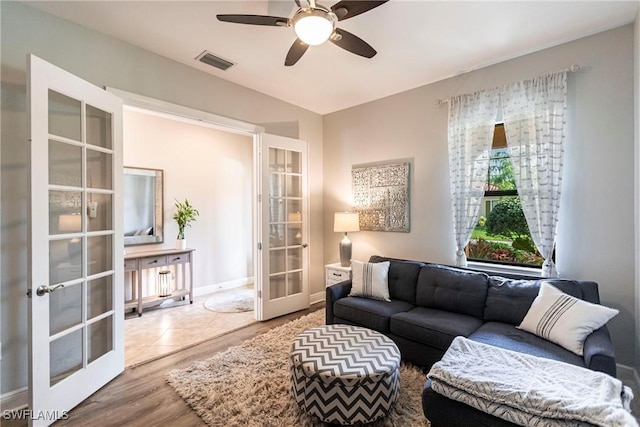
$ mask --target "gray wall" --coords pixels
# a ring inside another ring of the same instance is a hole
[[[413,158],[411,174],[411,233],[358,232],[350,234],[354,249],[354,258],[366,259],[373,254],[448,263],[455,263],[455,250],[451,220],[448,177],[447,129],[447,106],[437,107],[434,100],[499,86],[566,68],[574,63],[585,66],[584,71],[569,74],[569,137],[566,145],[562,203],[557,248],[557,264],[562,276],[599,281],[602,302],[621,311],[610,323],[619,363],[634,365],[635,296],[634,179],[634,100],[633,89],[634,27],[630,25],[582,39],[328,115],[324,117],[324,153],[326,160],[324,174],[324,199],[325,262],[337,262],[339,234],[332,232],[333,212],[350,208],[350,169],[355,164]]]
[[[635,202],[635,216],[636,260],[640,259],[640,9],[636,16],[634,27],[634,46],[635,50],[634,55],[634,62],[635,88],[634,92],[635,96],[635,121]],[[635,364],[636,370],[640,370],[640,262],[636,262],[636,293],[635,297],[636,309],[636,338],[635,342],[636,354]]]
[[[587,66],[586,71],[569,76],[570,124],[571,138],[567,145],[563,203],[558,244],[558,265],[563,275],[599,281],[603,303],[621,309],[621,314],[610,323],[620,363],[631,365],[634,361],[633,343],[635,318],[634,205],[633,26],[628,26],[472,72],[323,117],[259,93],[200,72],[170,60],[17,3],[0,1],[1,56],[1,199],[0,316],[2,351],[1,394],[26,386],[26,264],[27,244],[26,207],[28,194],[26,165],[27,153],[27,125],[25,111],[25,69],[27,53],[33,53],[97,85],[108,86],[265,126],[267,130],[309,141],[311,208],[311,241],[311,293],[323,292],[323,264],[337,261],[339,234],[333,232],[333,212],[350,207],[350,170],[352,165],[396,159],[411,159],[411,233],[349,233],[354,245],[354,257],[363,259],[374,253],[392,256],[452,263],[455,254],[450,221],[446,135],[447,108],[434,106],[434,100],[510,83],[567,67],[574,63]],[[636,35],[636,56],[640,55],[640,36]],[[323,156],[331,161],[323,165]]]
[[[190,68],[152,53],[33,9],[21,3],[2,1],[0,7],[2,79],[1,120],[2,183],[1,194],[1,229],[2,249],[0,262],[1,301],[2,381],[0,394],[26,386],[27,347],[26,342],[27,232],[27,120],[25,112],[26,55],[32,53],[99,86],[108,86],[252,123],[261,123],[268,129],[286,129],[288,137],[297,127],[299,139],[309,141],[310,219],[312,224],[322,223],[322,165],[323,149],[322,116]],[[311,277],[311,294],[322,292],[324,288],[322,230],[315,227],[310,235]]]

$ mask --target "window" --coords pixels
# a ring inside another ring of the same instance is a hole
[[[468,260],[496,263],[540,267],[544,261],[535,247],[526,222],[519,199],[506,143],[506,136],[503,124],[496,124],[490,157],[490,161],[484,198],[481,205],[479,219],[466,249]]]

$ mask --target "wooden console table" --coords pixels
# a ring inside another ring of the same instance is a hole
[[[190,303],[193,303],[193,262],[192,257],[194,249],[189,249],[179,250],[172,249],[132,253],[124,255],[125,266],[125,272],[131,272],[131,279],[130,283],[132,299],[125,301],[125,310],[129,309],[133,309],[137,310],[138,316],[142,315],[144,307],[156,305],[167,299],[189,296]],[[181,287],[178,286],[178,278],[175,279],[175,285],[170,295],[166,296],[160,296],[156,294],[143,297],[143,272],[144,270],[175,266],[177,275],[178,266],[181,266]],[[188,276],[187,281],[187,264],[189,265]]]

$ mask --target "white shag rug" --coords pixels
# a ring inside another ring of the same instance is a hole
[[[254,310],[254,289],[250,288],[242,288],[234,291],[226,291],[217,295],[215,294],[207,299],[204,304],[205,308],[215,312],[232,313],[246,312]]]
[[[326,425],[318,419],[303,412],[294,401],[290,391],[288,359],[291,345],[297,335],[307,329],[324,324],[324,310],[319,310],[274,329],[185,369],[177,369],[168,373],[167,381],[209,426],[229,426],[236,425],[261,427],[318,426]],[[401,367],[401,389],[399,398],[388,416],[367,425],[375,427],[388,426],[393,427],[428,426],[428,422],[422,413],[421,394],[427,376],[418,369],[403,363]]]

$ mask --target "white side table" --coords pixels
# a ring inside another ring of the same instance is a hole
[[[336,263],[325,265],[326,279],[326,287],[351,279],[351,267],[344,267],[339,263]]]

